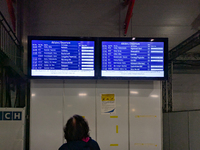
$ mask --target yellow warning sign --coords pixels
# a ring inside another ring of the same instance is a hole
[[[110,116],[110,118],[118,118],[118,116]]]
[[[101,100],[104,101],[115,101],[115,94],[102,94],[101,96]]]
[[[157,144],[151,143],[134,143],[134,146],[149,146],[147,147],[152,146],[158,147],[157,146]]]
[[[104,114],[116,114],[116,101],[115,94],[101,94],[101,113]]]
[[[156,118],[158,116],[152,115],[136,115],[135,118]]]
[[[118,144],[110,144],[110,146],[118,146]]]

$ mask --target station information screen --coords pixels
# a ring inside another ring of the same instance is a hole
[[[94,65],[95,41],[81,41],[59,40],[31,40],[31,76],[60,76],[81,77],[94,77],[95,75]]]
[[[164,77],[164,42],[148,42],[126,41],[102,41],[101,44],[102,55],[101,68],[101,76],[104,77]]]

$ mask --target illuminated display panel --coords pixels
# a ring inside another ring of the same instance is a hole
[[[165,52],[167,42],[161,41],[163,40],[157,41],[153,41],[152,43],[149,39],[149,41],[122,41],[102,40],[101,43],[101,77],[106,77],[139,78],[166,78],[166,66],[165,68],[167,58]]]
[[[54,76],[54,77],[58,76],[65,77],[63,76],[72,77],[94,77],[95,75],[95,41],[69,40],[47,40],[35,39],[37,40],[32,40],[30,41],[31,45],[31,73],[30,73],[32,77],[37,76],[43,76],[47,77]]]

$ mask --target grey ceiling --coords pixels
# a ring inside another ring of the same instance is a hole
[[[38,32],[38,25],[40,28],[55,29],[49,34],[54,35],[61,35],[86,36],[123,36],[123,25],[128,7],[123,5],[123,0],[58,0],[60,1],[52,0],[44,0],[40,1],[36,0],[31,0],[29,4],[31,22],[32,26],[29,33],[32,34],[47,35],[50,33],[43,31]],[[139,37],[169,37],[169,50],[171,49],[190,36],[196,32],[197,32],[197,28],[194,29],[191,25],[200,13],[200,0],[136,0],[134,5],[132,18],[129,27],[127,34],[128,37],[132,36]],[[69,31],[62,31],[66,26]],[[196,48],[194,51],[196,52]]]

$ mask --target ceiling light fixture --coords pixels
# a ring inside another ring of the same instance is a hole
[[[87,96],[87,93],[79,93],[79,96]]]
[[[131,94],[138,94],[138,91],[130,91]]]
[[[150,95],[150,97],[157,98],[158,98],[158,95]]]

